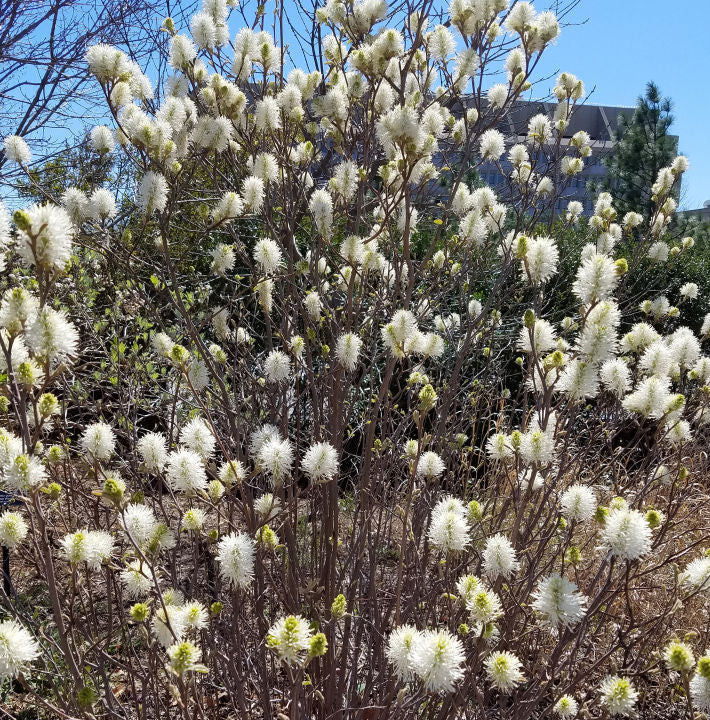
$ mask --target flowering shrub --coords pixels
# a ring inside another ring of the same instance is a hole
[[[669,245],[677,184],[689,163],[681,156],[657,175],[652,216],[617,215],[609,195],[599,196],[576,267],[567,316],[557,317],[549,297],[561,260],[556,237],[580,223],[581,205],[572,201],[555,223],[554,205],[591,152],[588,134],[566,132],[585,87],[569,72],[557,78],[555,116],[536,115],[513,145],[496,127],[511,103],[525,91],[539,57],[559,33],[558,18],[525,2],[452,0],[446,24],[435,24],[422,5],[404,18],[380,0],[329,3],[320,9],[323,71],[284,70],[285,48],[263,30],[241,29],[230,43],[226,3],[207,0],[184,36],[166,19],[172,74],[156,103],[150,80],[122,50],[97,44],[85,59],[105,94],[113,122],[90,133],[97,153],[124,153],[137,172],[135,194],[119,198],[108,188],[76,189],[0,218],[6,288],[0,310],[5,425],[0,432],[1,481],[21,502],[0,515],[0,543],[13,550],[15,592],[3,597],[0,631],[0,679],[57,717],[434,718],[628,716],[677,703],[676,713],[710,710],[710,658],[696,632],[710,582],[705,482],[710,362],[701,345],[710,332],[710,314],[699,329],[683,325],[683,306],[697,302],[700,288],[684,285],[678,297],[636,295],[628,281],[693,250],[691,238]],[[92,331],[60,307],[72,288],[66,270],[87,260],[122,265],[153,327],[149,378],[124,365],[126,381],[100,384],[106,398],[77,426],[70,389],[85,375],[82,338]],[[506,152],[513,168],[504,194],[463,181],[481,159],[498,164]],[[21,137],[5,139],[6,156],[25,167],[32,155]],[[151,398],[151,428],[141,422],[142,396]],[[504,79],[484,92],[481,83],[495,71]],[[112,392],[121,397],[121,413],[108,412]]]

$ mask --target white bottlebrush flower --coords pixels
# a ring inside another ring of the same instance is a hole
[[[193,532],[200,532],[202,529],[206,520],[206,512],[200,508],[190,508],[183,514],[182,521],[184,527]]]
[[[310,641],[312,637],[312,631],[308,622],[299,615],[279,618],[270,628],[266,639],[267,646],[274,650],[287,665],[296,665],[303,659],[303,655],[309,648]]]
[[[93,531],[82,530],[66,535],[60,543],[65,559],[72,564],[86,563],[91,570],[97,571],[103,562],[108,559],[113,549],[114,539],[110,534],[102,531]]]
[[[192,16],[190,23],[190,31],[192,36],[199,48],[211,50],[215,47],[217,38],[217,30],[215,21],[207,12],[199,12]]]
[[[331,444],[326,442],[319,442],[312,445],[306,452],[302,460],[301,468],[311,481],[315,483],[332,480],[337,474],[339,469],[339,464],[337,452]]]
[[[291,444],[288,440],[283,440],[278,436],[267,439],[262,445],[258,453],[257,460],[259,467],[269,474],[276,486],[280,483],[290,474],[293,463],[293,450]]]
[[[594,364],[577,359],[569,363],[562,373],[557,384],[557,389],[561,392],[565,393],[571,400],[578,400],[595,397],[598,390],[598,377],[597,370]]]
[[[117,212],[116,202],[114,195],[108,190],[104,188],[98,188],[92,193],[87,202],[87,214],[98,221],[102,221],[108,218],[116,217]]]
[[[557,265],[559,257],[559,251],[553,239],[548,237],[538,237],[528,241],[525,257],[521,261],[521,272],[528,276],[532,284],[541,284],[547,282],[557,271]]]
[[[553,461],[555,453],[555,447],[554,436],[549,426],[546,432],[534,426],[527,432],[522,435],[520,450],[521,457],[528,463],[538,465],[547,465]]]
[[[413,646],[409,654],[410,665],[413,671],[421,680],[426,690],[433,692],[453,692],[455,683],[464,675],[463,666],[465,655],[462,643],[454,636],[446,630],[428,630],[414,637]]]
[[[154,533],[158,525],[157,520],[153,511],[150,507],[142,504],[132,503],[127,506],[123,513],[123,522],[125,530],[130,536],[134,542],[141,546],[146,544]]]
[[[648,248],[648,256],[652,261],[661,263],[667,261],[669,256],[669,247],[667,243],[663,241],[656,241]]]
[[[488,440],[486,444],[486,448],[488,455],[491,459],[502,461],[514,456],[514,451],[509,442],[508,436],[504,433],[499,432],[493,434]]]
[[[140,599],[145,597],[153,588],[153,580],[148,566],[140,560],[135,560],[127,564],[120,574],[120,578],[123,584],[126,595],[129,599]]]
[[[0,428],[0,470],[5,471],[12,462],[14,458],[22,453],[23,447],[22,440],[11,432],[4,428]]]
[[[522,327],[518,340],[517,347],[525,352],[530,353],[534,351],[539,354],[544,353],[555,348],[557,343],[554,328],[549,322],[543,319],[536,319],[532,328],[532,332],[526,327]]]
[[[6,136],[3,144],[6,157],[11,162],[25,166],[31,162],[32,154],[28,145],[22,137],[16,135]]]
[[[616,266],[612,258],[607,255],[595,253],[583,261],[579,267],[576,278],[572,288],[575,295],[585,304],[589,304],[595,301],[607,299],[617,286],[619,279]]]
[[[67,320],[63,311],[57,311],[49,307],[45,306],[37,315],[28,329],[25,337],[27,345],[35,354],[47,359],[52,365],[67,361],[77,355],[78,333],[72,323]]]
[[[320,319],[323,306],[321,299],[317,291],[311,290],[306,293],[304,300],[304,305],[308,314],[312,320],[316,322]]]
[[[168,455],[167,448],[167,442],[165,436],[160,433],[150,432],[143,436],[137,443],[137,449],[147,470],[151,472],[160,472],[166,464]]]
[[[41,648],[28,631],[14,620],[5,620],[0,623],[0,682],[4,682],[8,678],[15,678],[26,669],[29,664],[39,656]]]
[[[278,163],[275,156],[270,153],[263,152],[256,155],[253,162],[252,171],[256,176],[261,178],[266,183],[275,181],[278,177]]]
[[[663,655],[664,660],[669,668],[676,672],[681,672],[685,673],[691,671],[695,663],[695,660],[692,649],[689,645],[683,642],[674,641],[668,644],[664,650]]]
[[[601,695],[601,701],[607,708],[612,715],[619,715],[627,717],[633,714],[638,694],[629,680],[615,676],[607,676],[600,685],[599,691]]]
[[[23,288],[16,287],[5,290],[0,307],[0,327],[7,329],[9,333],[14,335],[19,333],[27,324],[35,319],[38,307],[38,301],[36,297]]]
[[[456,39],[450,30],[443,25],[436,25],[434,29],[425,35],[425,43],[431,57],[436,60],[444,60],[456,50]]]
[[[627,560],[635,560],[648,553],[651,548],[651,529],[645,517],[638,511],[624,507],[612,511],[606,519],[602,534],[604,544],[612,554]]]
[[[263,272],[268,275],[273,274],[283,265],[283,257],[280,249],[277,243],[273,240],[266,238],[258,241],[254,248],[253,256]]]
[[[692,700],[696,707],[703,712],[710,711],[710,658],[705,657],[700,659],[697,670],[690,681],[690,692]]]
[[[696,591],[705,591],[710,590],[710,556],[703,556],[692,560],[686,567],[681,577],[682,581],[690,586]]]
[[[215,451],[216,441],[211,429],[202,418],[196,417],[188,422],[182,429],[180,433],[180,442],[190,450],[197,454],[205,461],[212,457]]]
[[[253,578],[254,570],[254,541],[245,533],[231,533],[221,539],[218,545],[217,558],[220,568],[221,575],[227,580],[238,587],[243,589],[247,587]]]
[[[268,522],[272,520],[278,515],[281,510],[281,501],[271,493],[265,493],[255,500],[254,505],[255,510],[264,522]]]
[[[670,379],[666,377],[661,377],[653,375],[639,382],[635,391],[626,396],[623,402],[624,408],[647,418],[658,419],[665,414],[668,401],[670,397]]]
[[[416,318],[412,312],[407,310],[399,310],[394,313],[391,321],[382,328],[381,332],[383,340],[388,348],[397,354],[401,349],[405,343],[415,337],[417,332],[417,323]]]
[[[204,605],[197,601],[192,601],[187,603],[183,606],[183,610],[185,623],[188,628],[198,630],[204,629],[208,623],[208,613]]]
[[[576,584],[557,574],[553,574],[544,578],[539,582],[537,590],[533,595],[532,607],[544,616],[545,621],[554,626],[572,626],[578,623],[584,616],[588,599],[579,592]]]
[[[244,179],[242,186],[242,196],[245,208],[249,211],[256,214],[260,212],[263,206],[265,195],[265,183],[261,178],[254,176],[250,176]]]
[[[226,460],[221,466],[219,472],[219,479],[226,487],[230,488],[243,482],[247,476],[246,470],[242,462],[238,460]]]
[[[357,365],[359,355],[362,345],[362,340],[358,335],[351,333],[345,333],[338,338],[335,351],[336,357],[341,365],[348,371],[353,371]]]
[[[91,144],[93,149],[102,154],[110,153],[113,149],[115,144],[113,133],[109,127],[103,125],[93,127],[90,134]]]
[[[197,53],[195,46],[187,36],[183,35],[176,35],[171,39],[169,55],[169,64],[176,70],[186,70],[191,63],[195,60]]]
[[[622,397],[627,393],[631,386],[631,373],[626,363],[622,360],[618,358],[608,360],[602,364],[599,373],[602,386],[618,398]]]
[[[205,666],[200,663],[202,656],[201,650],[193,643],[187,640],[172,643],[166,650],[169,660],[171,670],[180,677],[189,672],[205,672]]]
[[[616,329],[620,322],[621,317],[618,305],[613,301],[608,300],[597,303],[588,313],[581,333],[577,343],[580,352],[589,363],[599,364],[614,356],[617,345],[617,338]]]
[[[432,511],[431,519],[428,534],[428,539],[433,546],[440,550],[448,552],[461,552],[470,542],[470,533],[471,529],[465,507],[461,501],[451,496],[447,496],[438,502]]]
[[[254,114],[254,121],[257,129],[262,132],[266,133],[275,131],[281,129],[281,115],[279,106],[275,98],[267,97],[256,102]]]
[[[510,578],[519,568],[519,563],[514,548],[508,539],[503,534],[497,534],[487,539],[483,555],[483,568],[484,572],[489,578],[495,579],[500,576],[506,579]]]
[[[480,142],[480,149],[481,157],[485,160],[498,161],[505,151],[505,143],[503,135],[498,131],[494,129],[489,129],[482,134]]]
[[[219,275],[224,276],[233,269],[236,260],[233,246],[222,243],[219,243],[211,252],[212,260],[211,271]]]
[[[562,495],[560,501],[563,515],[569,520],[583,522],[587,522],[593,518],[595,514],[597,506],[597,499],[592,489],[586,486],[579,484],[572,484]]]
[[[669,338],[669,352],[674,361],[682,367],[689,367],[693,365],[701,355],[701,346],[693,331],[686,327],[678,327]]]
[[[136,195],[136,202],[140,209],[149,214],[156,212],[162,212],[165,208],[167,201],[168,187],[167,182],[161,174],[149,170],[142,178],[137,188]]]
[[[151,624],[151,628],[153,633],[161,645],[165,648],[172,646],[174,642],[182,640],[186,631],[186,625],[183,608],[176,605],[166,604],[166,608],[160,607],[156,610],[155,615]]]
[[[457,582],[456,589],[458,595],[461,602],[468,607],[469,603],[472,602],[476,592],[482,587],[481,581],[475,575],[462,575]]]
[[[224,222],[238,217],[242,214],[244,207],[242,200],[236,192],[228,191],[223,194],[216,206],[212,214],[212,219],[215,224]]]
[[[26,537],[28,532],[28,526],[22,515],[18,512],[10,511],[6,511],[0,514],[0,545],[12,549],[16,547],[22,543]]]
[[[4,479],[7,486],[12,490],[25,491],[38,487],[44,483],[46,479],[46,471],[41,461],[34,456],[30,456],[26,454],[19,454],[12,458],[8,465],[4,469]]]
[[[576,717],[579,708],[577,701],[570,695],[563,695],[558,699],[553,708],[553,712],[559,717],[565,719]]]
[[[278,383],[286,381],[289,377],[291,372],[291,363],[289,357],[284,352],[277,350],[272,350],[268,355],[264,363],[264,372],[268,381],[274,383]]]
[[[35,204],[23,211],[24,223],[17,233],[17,251],[24,262],[28,265],[39,265],[46,268],[63,269],[71,257],[72,241],[75,230],[70,217],[66,210],[57,206],[47,203],[45,204]]]
[[[309,202],[309,209],[313,216],[315,225],[322,237],[327,238],[330,236],[333,222],[333,200],[329,193],[323,189],[316,189],[313,193]]]
[[[264,444],[269,440],[273,439],[280,440],[280,434],[278,428],[271,424],[266,424],[253,431],[250,437],[249,448],[249,452],[252,457],[256,458]]]
[[[91,215],[89,207],[89,200],[83,192],[77,188],[67,188],[62,195],[62,204],[74,225],[80,225],[85,219]]]
[[[699,290],[697,284],[692,282],[687,282],[680,287],[679,293],[682,298],[686,300],[692,300],[697,299]]]
[[[200,358],[193,358],[190,364],[187,377],[189,381],[191,388],[195,393],[199,393],[209,385],[210,377],[209,371],[204,361]]]
[[[420,456],[416,471],[417,476],[425,478],[429,480],[439,478],[445,469],[445,464],[439,455],[432,451],[426,451]]]
[[[507,693],[511,692],[520,684],[525,680],[524,676],[521,670],[522,664],[520,660],[512,653],[505,651],[498,651],[490,654],[484,662],[487,677],[494,687],[502,692]]]
[[[90,461],[104,461],[110,459],[115,450],[116,438],[113,430],[108,424],[101,422],[88,425],[80,441],[80,446]]]
[[[503,611],[500,599],[496,593],[480,584],[471,594],[471,597],[466,599],[466,607],[470,614],[473,620],[484,625],[494,621],[502,615]]]
[[[169,485],[173,490],[185,492],[204,491],[207,486],[207,478],[202,457],[194,451],[185,449],[180,449],[168,455],[166,473]]]
[[[411,656],[414,646],[421,638],[421,633],[414,626],[408,625],[403,625],[394,629],[389,635],[386,652],[388,660],[393,666],[398,679],[404,682],[407,682],[412,679],[413,675],[411,660]]]

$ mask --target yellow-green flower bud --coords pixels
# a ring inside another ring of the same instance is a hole
[[[324,633],[319,632],[312,637],[309,644],[309,655],[312,657],[318,657],[326,654],[328,646],[327,639]]]
[[[51,482],[47,487],[42,490],[51,500],[56,500],[60,497],[62,489],[61,485],[57,482]]]
[[[276,534],[268,525],[265,525],[257,530],[256,537],[257,543],[268,550],[274,550],[278,544],[278,538]]]
[[[333,601],[331,607],[331,614],[332,618],[336,620],[341,618],[345,615],[347,607],[346,602],[345,596],[341,592]]]
[[[699,659],[696,669],[699,675],[708,680],[710,680],[710,656],[705,656]]]
[[[483,516],[483,509],[480,503],[475,500],[471,500],[467,505],[469,519],[475,522],[480,522]]]
[[[624,258],[619,258],[614,263],[617,275],[621,276],[628,272],[628,261]]]
[[[523,320],[524,326],[528,329],[534,328],[536,317],[534,310],[529,309],[524,312]]]
[[[424,414],[434,408],[437,399],[437,395],[433,387],[429,384],[426,384],[419,393],[420,409]]]
[[[16,210],[13,214],[13,219],[17,228],[23,231],[28,232],[31,228],[31,220],[29,215],[26,210]]]
[[[181,345],[176,343],[172,347],[170,351],[170,357],[176,365],[181,366],[185,366],[189,359],[189,353],[185,347]]]
[[[136,622],[145,622],[148,616],[148,606],[144,603],[136,603],[131,607],[130,612],[131,618]]]
[[[581,561],[582,557],[580,548],[577,546],[570,546],[568,549],[566,554],[568,562],[569,562],[573,565],[578,565]]]
[[[47,459],[50,464],[55,464],[59,463],[63,460],[64,456],[64,452],[60,445],[51,445],[47,452]]]
[[[59,412],[59,403],[55,395],[51,393],[43,393],[38,400],[38,408],[41,416],[45,418],[50,416]]]
[[[658,527],[662,524],[663,520],[663,514],[659,511],[655,509],[651,509],[646,512],[645,518],[650,528],[654,529]]]
[[[609,516],[610,512],[609,508],[604,506],[598,506],[594,516],[596,521],[597,522],[602,525],[605,525],[607,517]]]
[[[672,642],[664,649],[664,658],[669,668],[677,672],[687,673],[692,669],[694,662],[694,658],[692,650],[687,644],[680,642]]]

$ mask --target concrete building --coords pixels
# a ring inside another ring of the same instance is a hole
[[[591,139],[592,155],[586,158],[583,172],[572,179],[556,203],[556,211],[563,210],[570,200],[577,200],[583,203],[585,216],[593,214],[594,198],[589,189],[589,184],[602,179],[607,175],[607,169],[601,162],[614,146],[614,137],[621,115],[631,117],[635,108],[585,104],[576,109],[561,142],[566,145],[574,134],[581,130],[587,131]],[[498,130],[505,136],[507,148],[516,143],[525,143],[527,135],[528,121],[535,115],[542,113],[553,119],[556,103],[528,101],[516,101],[498,124]],[[479,169],[482,180],[495,189],[502,198],[506,195],[507,182],[494,163],[483,163]],[[501,165],[507,174],[512,168],[505,154],[501,159]]]
[[[703,207],[691,210],[678,211],[677,215],[688,220],[692,219],[697,220],[702,223],[706,223],[710,222],[710,200],[706,200],[703,204]]]

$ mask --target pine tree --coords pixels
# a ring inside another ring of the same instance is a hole
[[[658,87],[652,82],[648,82],[644,97],[639,97],[637,106],[631,116],[620,115],[614,150],[604,161],[609,175],[602,183],[602,189],[611,193],[615,200],[615,205],[621,216],[629,210],[642,211],[647,218],[650,214],[653,206],[650,189],[660,169],[670,164],[677,153],[678,138],[668,133],[673,121],[671,99],[662,97]]]

